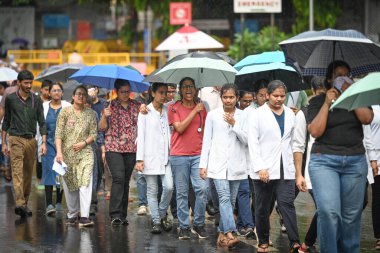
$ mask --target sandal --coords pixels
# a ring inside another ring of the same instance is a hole
[[[233,247],[240,242],[237,238],[233,237],[230,238],[230,237],[225,238],[227,239],[227,244],[229,248],[232,248]]]
[[[298,253],[301,246],[299,243],[293,243],[290,249],[290,253]]]
[[[375,250],[378,251],[380,251],[380,239],[377,239],[375,246]]]
[[[259,244],[258,247],[257,252],[268,252],[268,249],[269,245],[267,244]]]
[[[218,239],[217,244],[218,247],[222,247],[224,248],[228,247],[228,242],[227,238],[220,238],[222,239]]]

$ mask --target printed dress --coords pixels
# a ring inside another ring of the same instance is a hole
[[[73,148],[74,144],[85,141],[90,135],[95,141],[97,136],[97,129],[96,112],[88,108],[84,108],[79,114],[74,110],[73,105],[69,107],[63,108],[58,117],[55,135],[56,139],[62,139],[62,147],[63,161],[68,165],[68,170],[64,177],[65,183],[67,184],[69,191],[79,190],[80,186],[88,186],[92,175],[94,160],[94,155],[90,144],[79,152],[75,152]]]

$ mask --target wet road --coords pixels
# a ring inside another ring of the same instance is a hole
[[[166,252],[195,253],[228,252],[228,250],[216,248],[216,231],[213,219],[208,216],[206,224],[206,229],[211,238],[206,240],[193,239],[186,241],[178,241],[175,229],[170,232],[159,235],[151,235],[149,216],[136,216],[137,207],[136,190],[134,186],[130,193],[134,200],[130,205],[129,220],[130,226],[112,227],[108,218],[108,203],[103,196],[99,196],[99,210],[97,214],[94,227],[90,228],[67,227],[64,223],[65,219],[65,212],[57,213],[55,217],[48,217],[44,215],[45,207],[44,191],[34,188],[29,205],[33,212],[33,217],[21,219],[14,214],[14,200],[11,185],[0,178],[0,185],[0,240],[0,252],[42,252],[46,253],[51,252],[87,253],[108,252]],[[314,208],[310,196],[306,194],[300,194],[296,201],[298,224],[301,239],[303,239],[307,228],[314,212]],[[371,198],[364,212],[362,224],[362,252],[374,252],[373,247],[374,242],[372,233],[371,210]],[[273,214],[271,218],[271,239],[275,245],[270,252],[288,252],[288,244],[287,235],[281,233],[277,215]],[[244,240],[233,250],[229,250],[229,252],[256,252],[256,240]],[[132,181],[131,186],[137,185]],[[175,228],[178,224],[174,223]]]

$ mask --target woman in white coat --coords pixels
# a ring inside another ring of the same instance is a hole
[[[207,177],[213,179],[219,200],[220,220],[218,229],[219,233],[217,244],[223,247],[231,247],[240,241],[231,234],[237,231],[233,215],[233,211],[240,182],[240,180],[248,178],[245,159],[245,144],[239,139],[240,133],[239,128],[235,126],[235,122],[241,120],[242,115],[242,111],[236,108],[236,104],[238,99],[238,91],[236,86],[232,84],[222,86],[221,93],[223,108],[218,108],[210,112],[206,119],[200,163],[200,176],[204,179]]]
[[[252,112],[250,119],[248,121],[248,144],[251,162],[252,162],[251,177],[254,183],[255,197],[255,216],[259,245],[258,252],[268,252],[269,236],[269,225],[270,207],[272,195],[275,195],[281,214],[282,214],[290,243],[291,253],[300,247],[299,240],[294,202],[295,194],[295,170],[291,143],[294,125],[295,115],[291,109],[283,105],[285,100],[286,88],[285,84],[277,79],[269,83],[268,87],[267,96],[268,102],[259,108]]]
[[[147,198],[150,209],[152,220],[152,228],[151,233],[156,234],[161,233],[162,229],[166,231],[170,231],[172,226],[168,220],[166,213],[171,199],[173,188],[173,179],[170,164],[168,158],[169,154],[170,130],[168,123],[167,108],[164,104],[166,100],[167,90],[167,85],[162,83],[155,83],[151,86],[152,90],[153,101],[147,106],[150,112],[147,114],[140,113],[138,117],[138,136],[137,138],[136,169],[144,174],[147,185]],[[161,176],[162,185],[163,189],[160,202],[157,201],[158,185],[157,180]]]

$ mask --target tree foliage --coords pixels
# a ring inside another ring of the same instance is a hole
[[[342,11],[338,1],[324,0],[314,1],[314,29],[319,30],[329,28],[334,28],[336,24],[337,18],[341,13]],[[296,21],[292,28],[293,33],[296,34],[309,30],[309,1],[301,0],[292,0],[295,12],[296,12]]]
[[[250,32],[249,29],[245,29],[243,33],[243,37],[240,33],[235,34],[235,38],[234,43],[230,47],[228,51],[228,55],[236,60],[240,60],[248,55],[261,53],[267,51],[272,51],[272,30],[270,26],[262,28],[259,32]],[[283,32],[280,32],[277,27],[274,27],[274,50],[279,50],[279,46],[278,43],[290,37],[287,35]],[[243,38],[243,47],[241,47],[241,42]]]

